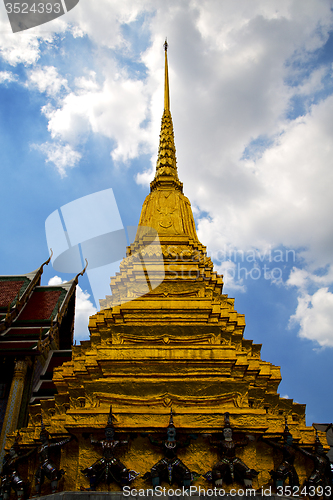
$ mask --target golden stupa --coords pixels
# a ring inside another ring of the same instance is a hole
[[[283,435],[286,419],[293,438],[307,445],[314,444],[315,430],[305,424],[305,406],[280,397],[277,391],[281,379],[280,368],[260,358],[260,345],[244,338],[245,318],[234,309],[234,300],[223,293],[223,279],[213,271],[213,264],[197,236],[190,202],[184,195],[177,171],[173,127],[170,110],[167,53],[165,49],[165,95],[156,173],[143,206],[137,234],[120,266],[120,272],[111,279],[112,295],[101,302],[102,310],[91,317],[89,322],[90,340],[72,348],[72,360],[55,369],[54,380],[58,393],[54,398],[31,407],[28,427],[20,430],[22,447],[34,446],[39,437],[42,422],[53,438],[63,439],[72,433],[76,438],[61,448],[58,465],[67,472],[58,487],[64,491],[76,491],[90,486],[82,471],[100,457],[100,453],[90,442],[86,435],[103,436],[111,405],[116,433],[130,437],[129,444],[120,449],[119,458],[127,467],[141,473],[132,486],[136,488],[150,488],[142,476],[162,457],[161,452],[142,434],[163,435],[168,425],[171,407],[177,434],[196,433],[199,437],[178,455],[189,468],[202,475],[219,460],[218,450],[210,445],[205,434],[221,432],[226,411],[230,414],[230,424],[235,435],[250,434],[255,438],[237,452],[247,465],[260,472],[253,482],[255,488],[272,483],[269,471],[278,465],[279,459],[273,449],[257,439],[263,434],[273,439]],[[301,484],[311,470],[311,465],[299,453],[295,464]],[[120,490],[119,485],[100,483],[97,489],[102,491]],[[32,457],[28,462],[28,476],[32,483],[36,463]],[[208,488],[210,484],[201,476],[195,484]],[[15,438],[13,434],[7,441],[7,449]],[[42,493],[49,492],[46,481]]]

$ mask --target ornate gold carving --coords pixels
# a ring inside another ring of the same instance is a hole
[[[170,335],[153,335],[145,336],[124,334],[113,335],[111,343],[114,344],[165,344],[167,345],[171,343],[174,344],[187,344],[191,345],[206,344],[214,344],[218,343],[217,335],[211,334],[204,335],[200,336],[196,335],[191,336],[187,335],[182,336]]]
[[[54,414],[61,415],[67,414],[66,413],[70,407],[70,405],[69,403],[65,403],[59,404],[55,403]]]
[[[151,297],[165,297],[163,298],[170,297],[178,298],[185,297],[198,297],[200,291],[198,290],[193,290],[195,291],[190,291],[170,292],[166,292],[156,293],[150,292],[149,295]]]
[[[108,405],[135,406],[147,405],[152,406],[168,406],[172,403],[174,405],[181,405],[185,407],[189,406],[192,407],[196,405],[214,407],[224,405],[233,406],[234,408],[238,408],[242,407],[242,403],[247,396],[237,392],[233,392],[231,393],[221,394],[214,396],[178,396],[180,395],[166,393],[162,395],[154,397],[146,397],[140,396],[128,398],[121,396],[104,393],[95,393],[95,397],[100,401],[101,405],[106,406]]]
[[[81,397],[73,398],[75,397],[70,397],[70,408],[73,409],[73,408],[76,409],[84,407],[84,399],[86,399]]]
[[[157,202],[157,212],[160,214],[158,222],[159,226],[165,230],[171,229],[174,224],[173,220],[172,215],[176,210],[176,204],[175,193],[170,191],[168,192],[163,192],[160,198]]]
[[[86,393],[86,408],[99,408],[100,406],[100,401],[96,396],[94,393],[91,395]]]

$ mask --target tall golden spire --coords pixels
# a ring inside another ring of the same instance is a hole
[[[170,111],[170,106],[169,87],[168,69],[167,52],[168,44],[166,39],[164,44],[165,52],[165,71],[164,90],[164,111]]]
[[[162,189],[179,189],[182,193],[182,184],[179,180],[178,177],[176,161],[176,152],[174,140],[174,136],[172,119],[170,109],[169,85],[167,52],[168,44],[166,39],[164,44],[165,54],[165,70],[164,93],[164,110],[162,118],[158,157],[157,161],[155,177],[151,184],[151,191],[159,188]]]

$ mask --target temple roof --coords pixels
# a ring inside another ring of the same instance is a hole
[[[74,322],[74,294],[77,282],[77,277],[69,282],[56,286],[40,286],[44,265],[48,265],[50,258],[36,270],[28,274],[9,276],[0,276],[0,355],[30,354],[34,356],[40,354],[46,346],[53,343],[55,348],[61,344],[72,344],[73,331],[64,332],[61,326],[64,317],[67,318],[67,325]],[[71,336],[70,340],[63,341],[62,335]],[[68,315],[72,319],[68,322]],[[69,308],[70,301],[72,302]]]
[[[31,403],[37,403],[42,399],[53,397],[57,390],[52,380],[53,368],[71,359],[71,348],[73,344],[75,305],[75,292],[79,274],[71,281],[55,286],[41,286],[41,276],[43,272],[43,267],[49,263],[49,259],[36,270],[28,274],[13,276],[0,276],[0,357],[7,358],[27,357],[36,360],[32,384]]]

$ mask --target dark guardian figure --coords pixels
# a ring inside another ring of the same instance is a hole
[[[302,454],[310,458],[314,464],[314,468],[307,481],[306,482],[306,489],[309,495],[314,496],[321,496],[325,499],[331,498],[333,484],[332,483],[333,479],[332,474],[330,461],[326,454],[322,445],[319,439],[317,431],[316,433],[316,438],[314,446],[314,452],[312,453],[300,447],[297,448]]]
[[[277,491],[281,492],[286,481],[289,480],[289,486],[294,487],[299,487],[299,479],[294,464],[297,448],[293,441],[293,438],[289,430],[287,423],[287,418],[285,418],[285,427],[283,435],[284,440],[282,444],[268,439],[264,437],[260,438],[267,444],[274,448],[282,451],[283,459],[276,471],[272,470],[270,473],[275,483]]]
[[[41,416],[41,428],[40,437],[41,445],[37,448],[37,452],[39,461],[39,465],[35,474],[35,487],[36,495],[39,496],[41,492],[41,488],[46,477],[51,483],[52,494],[56,492],[58,487],[58,482],[64,474],[64,470],[58,470],[49,457],[50,451],[56,448],[60,448],[72,440],[72,436],[68,438],[55,442],[50,442],[49,437],[50,437],[49,433],[45,428],[43,421]]]
[[[1,477],[0,496],[0,500],[7,500],[10,498],[11,488],[15,491],[19,500],[24,497],[24,490],[25,485],[18,471],[18,463],[29,456],[34,450],[34,449],[24,454],[20,454],[20,451],[18,442],[21,436],[18,434],[13,445],[5,456],[3,462]]]
[[[248,437],[242,441],[234,442],[232,435],[232,430],[230,426],[229,414],[227,411],[224,416],[223,440],[210,440],[211,444],[218,447],[221,454],[221,460],[214,465],[211,471],[207,472],[204,476],[207,480],[212,481],[215,486],[221,487],[224,481],[228,483],[232,483],[235,481],[244,484],[245,488],[252,488],[252,478],[258,475],[257,471],[248,467],[240,458],[236,456],[236,449],[245,446],[250,442]]]
[[[112,421],[112,407],[111,407],[107,425],[105,428],[105,439],[101,440],[90,439],[91,444],[99,446],[102,448],[103,456],[89,467],[83,470],[82,473],[89,478],[90,484],[90,490],[94,491],[100,482],[104,482],[108,484],[115,482],[122,486],[129,485],[139,474],[137,471],[130,470],[115,457],[115,452],[118,447],[122,445],[128,444],[128,441],[120,441],[115,439],[115,432]]]
[[[175,483],[186,488],[190,486],[193,479],[199,475],[195,472],[191,472],[177,456],[178,449],[186,447],[190,444],[191,439],[195,439],[198,436],[190,435],[186,441],[180,441],[176,439],[176,429],[173,422],[173,414],[171,408],[170,415],[169,424],[166,432],[167,436],[166,440],[157,440],[148,435],[151,443],[163,449],[164,457],[151,468],[151,471],[145,474],[144,479],[150,478],[152,483],[153,487],[159,486],[163,481],[167,482],[171,485]]]

